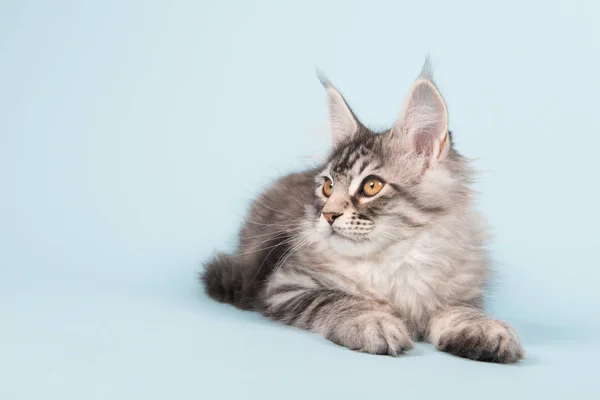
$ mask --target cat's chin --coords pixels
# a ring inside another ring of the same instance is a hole
[[[329,246],[338,254],[349,257],[362,257],[371,254],[377,250],[377,246],[369,240],[365,239],[353,239],[333,231],[326,239]]]

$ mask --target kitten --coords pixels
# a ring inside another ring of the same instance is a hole
[[[472,171],[465,159],[453,148],[446,105],[432,79],[430,64],[426,61],[421,74],[411,88],[397,122],[390,130],[377,133],[370,131],[358,120],[340,93],[324,77],[320,78],[327,91],[333,149],[326,162],[317,168],[283,177],[270,186],[253,204],[240,234],[237,254],[219,254],[207,264],[201,276],[207,293],[216,300],[232,304],[241,309],[255,310],[275,320],[320,334],[335,343],[358,351],[395,356],[412,348],[414,340],[427,340],[442,351],[475,360],[504,363],[517,362],[524,354],[517,335],[509,325],[486,316],[482,310],[483,290],[489,274],[485,227],[473,206],[470,185]]]

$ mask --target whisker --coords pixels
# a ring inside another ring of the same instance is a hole
[[[286,253],[288,254],[284,253],[284,255],[276,265],[276,267],[278,267],[284,264],[294,250],[293,247]],[[307,234],[301,234],[297,239],[305,243],[309,240],[309,235]]]
[[[276,223],[262,223],[250,220],[246,220],[246,222],[256,225],[263,226],[267,226],[272,227],[270,226],[279,227],[285,227],[302,220],[303,218],[304,217],[300,217],[287,221],[288,222]]]
[[[248,240],[264,237],[269,236],[275,236],[279,234],[283,234],[288,233],[288,231],[283,229],[276,231],[259,234],[248,236],[239,236],[239,239]]]
[[[292,237],[281,241],[276,244],[272,246],[269,246],[264,248],[256,249],[256,247],[246,252],[236,254],[236,256],[242,256],[256,253],[262,251],[270,249],[272,249],[281,245],[284,244],[288,243],[294,240],[294,238]],[[270,253],[270,251],[268,255],[267,253],[267,258]],[[268,240],[264,242],[267,242],[271,239]]]
[[[290,243],[291,242],[297,239],[296,236],[292,236],[292,237],[279,243],[272,248],[267,254],[264,258],[261,264],[254,275],[250,282],[251,283],[255,280],[258,275],[258,274],[262,269],[266,261],[271,253],[278,247],[284,244]]]
[[[286,256],[279,261],[276,265],[274,271],[271,276],[267,285],[266,293],[268,294],[271,290],[271,286],[277,273],[278,273],[280,269],[291,256],[299,250],[310,241],[310,237],[307,236],[300,242],[294,246],[287,252]]]
[[[257,199],[255,199],[254,202],[272,211],[286,215],[293,217],[297,217],[295,215],[279,210],[277,210],[268,206],[261,202]]]

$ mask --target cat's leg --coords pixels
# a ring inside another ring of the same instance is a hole
[[[279,275],[268,288],[265,295],[265,314],[274,319],[287,324],[318,333],[335,343],[351,349],[374,354],[385,354],[395,356],[413,347],[411,337],[405,324],[396,311],[387,303],[360,297],[319,285],[308,276],[297,272],[285,272]]]
[[[523,358],[524,354],[518,337],[513,328],[504,322],[489,318],[478,309],[469,307],[451,307],[438,312],[431,317],[428,335],[428,340],[440,350],[462,357],[480,361],[504,363],[513,363]]]

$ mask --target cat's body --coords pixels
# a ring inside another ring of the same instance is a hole
[[[277,181],[256,200],[241,231],[238,254],[219,255],[208,264],[203,276],[207,293],[217,300],[231,303],[240,308],[256,310],[273,319],[321,334],[336,343],[370,353],[396,355],[411,348],[413,340],[428,340],[442,350],[461,356],[484,361],[515,362],[524,355],[516,335],[508,325],[485,316],[482,311],[483,288],[489,275],[484,224],[473,207],[469,185],[472,173],[465,159],[454,150],[448,129],[445,105],[426,68],[412,89],[398,123],[388,132],[372,133],[357,120],[339,93],[327,82],[334,148],[325,164],[313,170],[287,176]]]

